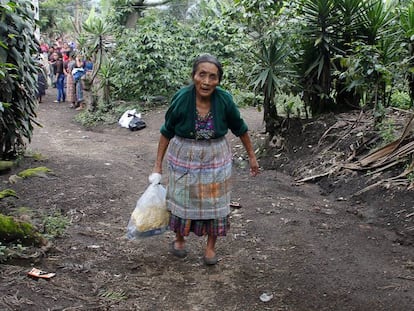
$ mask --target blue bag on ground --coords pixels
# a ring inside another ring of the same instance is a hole
[[[129,128],[131,131],[135,131],[140,130],[146,127],[146,123],[140,118],[134,115],[132,119],[129,123]]]
[[[143,238],[161,234],[167,230],[169,222],[170,214],[166,207],[166,190],[163,185],[160,184],[161,179],[161,175],[156,173],[152,173],[149,178],[150,184],[142,195],[138,200],[130,218],[127,228],[127,238],[131,240],[138,238]]]

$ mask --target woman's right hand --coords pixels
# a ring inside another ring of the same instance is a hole
[[[152,173],[157,173],[162,174],[162,167],[160,167],[156,165],[155,165],[152,171]]]

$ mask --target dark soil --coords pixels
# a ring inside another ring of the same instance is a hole
[[[70,225],[63,237],[53,240],[53,245],[46,250],[34,249],[25,258],[11,260],[0,265],[0,310],[192,310],[282,310],[301,311],[320,310],[409,311],[414,310],[414,216],[413,193],[408,190],[375,188],[358,197],[352,195],[367,185],[367,178],[357,173],[318,179],[316,183],[295,183],[311,162],[317,173],[319,160],[315,147],[333,117],[309,124],[303,136],[302,124],[292,123],[280,152],[266,150],[259,161],[264,169],[256,178],[250,178],[240,140],[229,134],[234,151],[234,171],[233,200],[240,202],[242,207],[232,211],[230,234],[217,242],[218,264],[209,268],[201,261],[205,239],[191,235],[187,240],[189,255],[184,259],[175,258],[167,251],[174,235],[169,232],[159,236],[133,241],[125,239],[126,226],[137,199],[144,192],[155,158],[160,126],[163,120],[165,108],[142,115],[148,127],[135,133],[115,125],[86,130],[73,120],[78,112],[63,104],[53,103],[55,89],[49,89],[44,103],[40,104],[38,118],[43,127],[36,129],[28,151],[42,154],[46,159],[25,158],[17,168],[0,176],[3,182],[0,190],[10,188],[16,191],[19,197],[0,201],[0,212],[33,221],[41,230],[43,216],[59,213],[70,218]],[[257,148],[261,148],[267,139],[263,134],[262,114],[253,108],[242,109]],[[45,178],[36,177],[9,183],[9,177],[27,167],[46,166],[55,172]],[[33,266],[57,275],[48,281],[30,279],[26,274]],[[265,293],[270,301],[261,301]]]

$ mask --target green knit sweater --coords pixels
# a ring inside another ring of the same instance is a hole
[[[195,89],[193,84],[179,90],[173,97],[170,105],[165,115],[165,121],[160,130],[161,134],[170,139],[176,135],[185,138],[195,139],[196,102]],[[214,138],[218,138],[226,135],[229,128],[235,136],[239,136],[245,133],[248,129],[247,125],[241,117],[240,113],[233,100],[231,94],[217,86],[211,98],[211,110],[213,117],[215,134]]]

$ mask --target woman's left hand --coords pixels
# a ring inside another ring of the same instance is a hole
[[[253,175],[253,177],[258,175],[259,173],[259,166],[256,158],[251,158],[249,159],[250,167],[250,173],[252,177]]]

